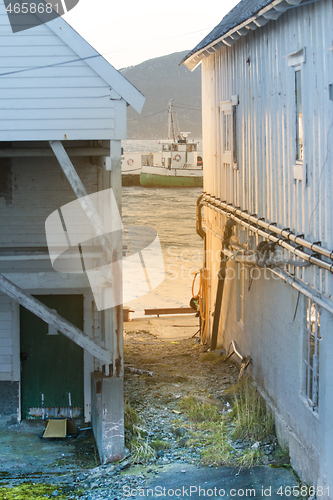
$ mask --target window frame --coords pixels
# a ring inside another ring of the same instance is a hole
[[[304,126],[305,122],[304,117],[304,100],[303,83],[304,75],[303,66],[306,61],[306,49],[302,47],[302,49],[287,55],[288,66],[293,69],[293,86],[294,96],[293,100],[294,102],[293,106],[294,134],[294,162],[292,167],[294,180],[298,180],[307,181],[307,167],[305,162],[304,133]],[[298,102],[298,97],[299,93],[301,100],[302,121],[301,128],[299,123]],[[299,158],[300,142],[300,128],[302,131],[302,158]],[[299,75],[299,85],[297,89],[297,78]]]
[[[321,308],[315,301],[307,297],[305,301],[305,306],[303,338],[302,369],[302,395],[310,409],[316,414],[318,413],[319,405],[319,393],[320,389],[319,385],[320,351],[320,342],[321,338],[320,331],[320,320]]]
[[[244,327],[245,305],[245,266],[238,263],[237,270],[237,298],[236,305],[237,323]]]
[[[221,155],[221,162],[223,166],[232,166],[233,170],[238,170],[237,155],[237,130],[236,111],[238,103],[238,95],[237,95],[231,97],[231,99],[220,103],[220,113],[221,117],[220,122],[220,133]],[[227,136],[230,149],[225,148]],[[226,117],[228,121],[228,131],[225,130]]]

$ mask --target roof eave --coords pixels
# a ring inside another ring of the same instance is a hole
[[[113,89],[130,105],[139,113],[141,113],[146,97],[137,89],[118,71],[101,55],[78,33],[60,16],[55,19],[47,23],[47,26],[81,58]]]
[[[232,46],[240,37],[245,36],[250,32],[265,25],[272,20],[276,20],[289,9],[300,6],[303,0],[273,0],[270,4],[260,10],[257,14],[253,15],[238,25],[232,28],[203,47],[194,52],[189,54],[182,62],[186,67],[192,71],[199,65],[204,58],[209,56],[224,46]],[[310,3],[317,1],[318,0],[312,0]]]

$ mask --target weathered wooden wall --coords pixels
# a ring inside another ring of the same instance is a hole
[[[0,0],[0,141],[27,140],[121,139],[126,137],[126,104],[123,100],[111,99],[111,87],[99,75],[45,24],[14,34],[13,35],[3,1]]]
[[[204,187],[205,191],[283,227],[289,228],[297,234],[303,234],[312,241],[321,241],[323,246],[333,248],[332,195],[333,191],[332,174],[333,102],[329,97],[329,86],[333,81],[332,19],[333,13],[331,0],[323,0],[310,5],[293,9],[237,41],[232,47],[225,47],[203,61],[203,135],[205,168]],[[306,62],[301,64],[304,123],[304,169],[308,173],[301,181],[294,178],[296,121],[295,108],[294,68],[288,66],[288,55],[303,48],[306,52]],[[234,95],[240,96],[237,108],[237,142],[238,170],[223,165],[221,159],[220,103],[230,99]],[[313,267],[298,271],[298,276],[328,297],[332,294],[333,283],[332,275]],[[206,217],[210,224],[221,226],[221,218],[207,210]]]
[[[320,241],[324,247],[333,250],[332,174],[333,102],[329,87],[333,82],[333,8],[331,0],[323,0],[285,12],[277,21],[272,21],[241,38],[231,47],[224,47],[203,60],[202,82],[203,108],[204,191],[283,228],[288,228],[314,242]],[[230,258],[223,300],[218,342],[227,348],[234,339],[242,354],[252,356],[251,372],[275,412],[280,441],[289,447],[293,467],[306,482],[320,485],[333,484],[333,438],[330,432],[332,393],[329,383],[332,352],[329,348],[332,330],[332,314],[323,307],[321,311],[320,340],[319,410],[313,413],[304,399],[304,369],[303,365],[306,297],[274,278],[269,270],[255,268],[255,278],[246,278],[242,300],[239,291],[239,265]],[[204,225],[207,232],[207,265],[210,278],[208,292],[210,332],[214,316],[219,256],[225,218],[206,207]],[[230,100],[232,96],[238,96],[239,102],[236,108],[237,169],[222,163],[221,128],[221,103]],[[304,159],[301,175],[295,173],[296,149],[295,69],[288,64],[288,56],[304,48],[305,60],[301,64],[304,135]],[[314,297],[321,293],[328,305],[333,296],[333,275],[328,271],[312,266],[296,269],[295,274],[303,284],[312,287]],[[236,227],[234,233],[253,249],[260,242],[254,234]],[[240,320],[238,308],[241,299],[244,315]]]

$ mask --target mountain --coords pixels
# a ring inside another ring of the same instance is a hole
[[[193,72],[189,71],[184,65],[178,66],[188,51],[184,51],[152,59],[135,66],[128,67],[120,70],[125,77],[147,97],[141,116],[129,106],[128,111],[128,139],[162,139],[167,137],[167,114],[168,102],[173,99],[173,109],[176,125],[178,121],[180,131],[191,132],[190,138],[200,139],[202,135],[201,106],[201,66]]]

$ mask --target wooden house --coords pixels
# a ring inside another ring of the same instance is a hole
[[[74,201],[111,188],[121,212],[121,139],[126,138],[126,109],[129,104],[140,113],[146,98],[117,71],[60,17],[30,29],[13,33],[2,0],[0,4],[0,296],[0,415],[21,418],[39,418],[43,415],[69,416],[70,412],[92,423],[102,461],[119,458],[124,450],[123,402],[122,305],[98,311],[86,273],[60,273],[53,269],[46,240],[45,222],[52,213]],[[121,237],[112,238],[107,252],[122,256]],[[111,285],[121,295],[121,274]]]
[[[333,496],[333,392],[331,383],[333,375],[333,214],[332,149],[333,127],[333,9],[331,0],[242,0],[185,58],[184,63],[191,70],[202,63],[204,192],[198,201],[198,232],[205,239],[208,319],[207,339],[213,348],[220,345],[252,359],[248,369],[274,412],[279,440],[289,449],[292,465],[303,480],[320,488],[317,492],[325,498]]]

